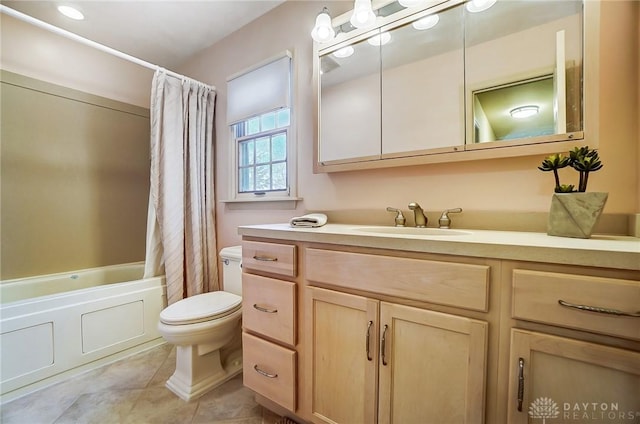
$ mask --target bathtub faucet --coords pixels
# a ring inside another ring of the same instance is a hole
[[[414,211],[415,221],[415,226],[419,228],[423,228],[427,226],[428,219],[424,213],[423,209],[421,208],[419,204],[413,202],[408,205],[409,209]]]

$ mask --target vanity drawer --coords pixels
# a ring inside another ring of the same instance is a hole
[[[277,345],[243,332],[243,382],[245,386],[291,411],[295,411],[296,403],[296,372],[296,352]]]
[[[296,303],[295,299],[296,287],[295,283],[249,274],[243,274],[242,280],[243,286],[243,327],[249,331],[257,333],[295,347],[295,329]]]
[[[517,269],[513,271],[513,303],[512,312],[513,318],[549,324],[632,339],[640,340],[640,317],[616,315],[614,311],[640,314],[640,281],[617,279]],[[578,308],[583,306],[599,308],[597,312]]]
[[[305,271],[307,280],[330,285],[403,298],[481,311],[488,311],[488,295],[490,272],[490,266],[393,257],[307,248],[306,253]]]
[[[260,271],[291,277],[296,277],[296,246],[283,244],[248,241],[243,241],[242,246],[242,264],[244,269],[248,269]]]

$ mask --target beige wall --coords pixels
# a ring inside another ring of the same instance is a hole
[[[264,209],[264,205],[239,209],[224,203],[218,203],[219,246],[238,244],[237,225],[285,222],[293,215],[308,211],[341,211],[352,210],[375,211],[384,216],[386,205],[403,208],[411,201],[417,201],[431,212],[459,206],[468,211],[487,211],[510,212],[548,212],[553,184],[553,176],[536,170],[543,157],[526,157],[329,174],[312,174],[313,151],[312,42],[309,32],[321,7],[317,2],[289,1],[191,59],[179,71],[216,86],[219,91],[216,120],[217,130],[217,200],[228,198],[229,174],[233,168],[230,162],[226,123],[226,78],[287,48],[294,52],[298,150],[298,194],[305,199],[295,210]],[[602,13],[602,24],[606,29],[600,53],[603,65],[600,77],[601,94],[600,121],[601,136],[600,153],[606,166],[590,179],[589,191],[608,191],[610,196],[604,213],[615,214],[631,214],[640,211],[639,201],[637,103],[631,108],[616,107],[621,99],[628,99],[638,92],[637,63],[632,57],[637,54],[638,40],[629,40],[624,34],[637,33],[639,2],[604,1]],[[350,2],[328,3],[333,17],[351,8]],[[566,181],[574,178],[573,173],[566,173]],[[392,224],[393,215],[389,214],[388,225]]]
[[[148,110],[152,71],[130,63],[1,14],[1,66],[4,71],[2,79],[1,151],[0,280],[144,260],[144,250],[149,179],[149,127]]]

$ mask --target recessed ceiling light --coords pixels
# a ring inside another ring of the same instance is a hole
[[[517,119],[521,119],[533,116],[539,113],[539,107],[534,105],[526,105],[528,106],[523,106],[512,109],[510,113],[512,117]]]
[[[436,14],[432,14],[413,22],[412,26],[416,29],[419,30],[424,30],[432,28],[439,22],[439,16]]]
[[[382,33],[369,38],[367,41],[370,44],[374,46],[379,46],[387,44],[391,39],[391,36],[389,32],[384,32]]]
[[[82,20],[84,19],[84,15],[77,9],[73,7],[65,5],[61,5],[57,7],[58,11],[65,16],[71,19],[78,20]]]

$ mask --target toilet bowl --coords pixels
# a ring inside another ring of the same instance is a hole
[[[186,402],[199,397],[238,374],[242,371],[241,326],[241,246],[221,249],[220,256],[223,263],[223,275],[224,291],[211,292],[193,296],[179,301],[167,307],[161,312],[158,327],[159,332],[168,343],[176,345],[176,370],[166,383],[166,387]]]

